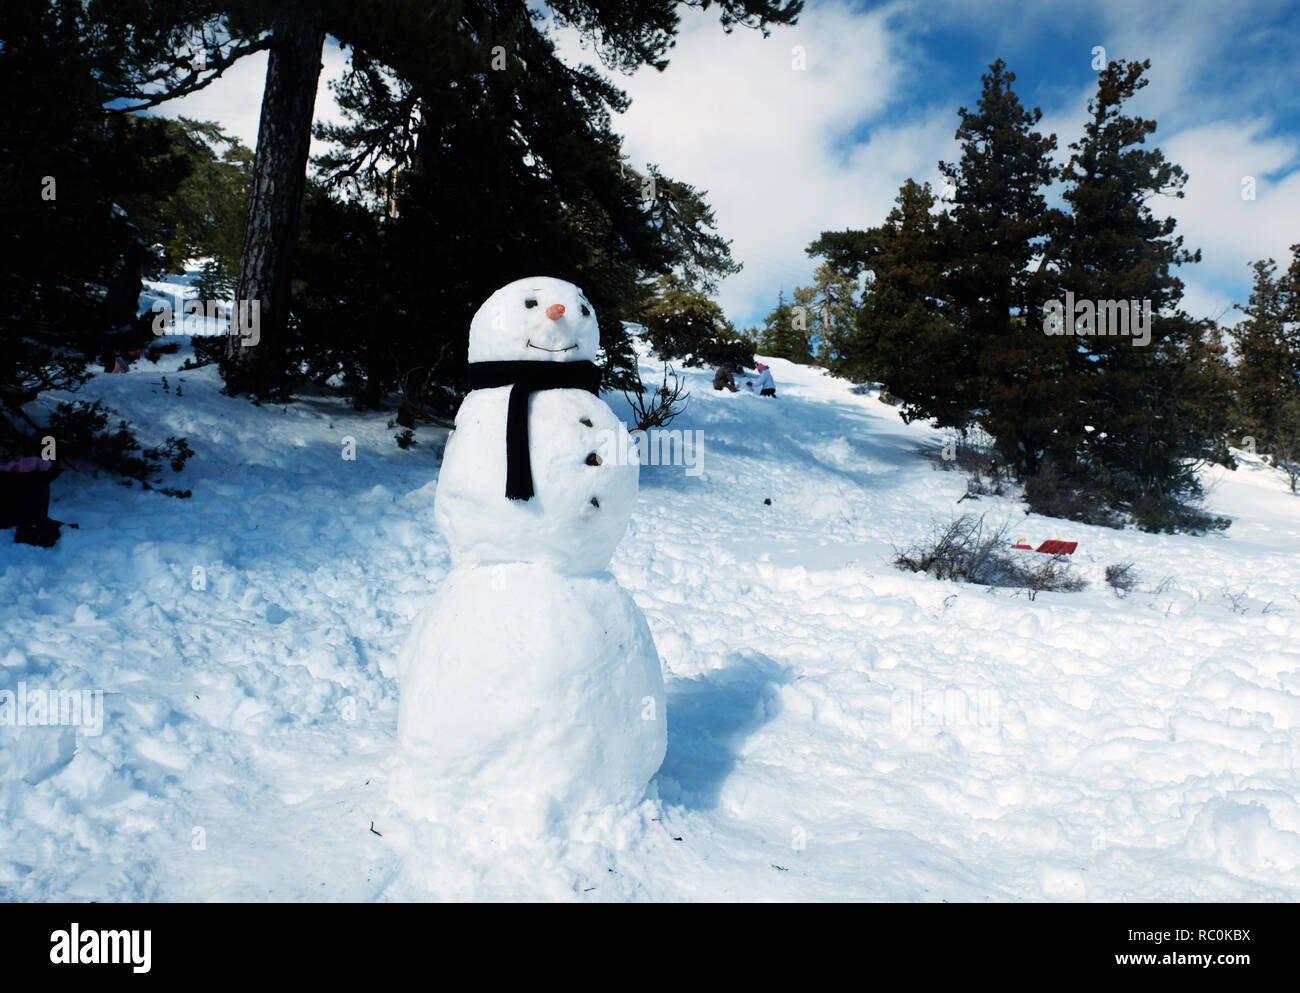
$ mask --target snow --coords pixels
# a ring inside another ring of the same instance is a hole
[[[221,395],[215,370],[179,371],[185,350],[119,375],[97,375],[84,390],[132,419],[146,445],[184,434],[197,453],[180,480],[195,495],[182,501],[100,479],[55,482],[54,517],[79,523],[51,550],[0,542],[0,687],[103,691],[103,728],[0,726],[0,899],[19,900],[805,899],[920,900],[1290,900],[1300,898],[1300,554],[1300,504],[1279,474],[1248,455],[1239,471],[1205,470],[1209,510],[1234,519],[1228,532],[1200,537],[1111,530],[1028,516],[1011,497],[962,502],[964,476],[934,468],[941,434],[820,371],[771,359],[778,399],[712,391],[710,370],[686,371],[691,403],[672,428],[704,432],[702,473],[667,464],[642,466],[639,501],[610,571],[645,614],[665,670],[668,754],[642,805],[595,814],[576,829],[513,835],[488,814],[455,830],[414,817],[397,803],[398,650],[452,564],[432,514],[443,431],[421,426],[418,447],[398,449],[384,413],[358,413],[331,396],[261,407]],[[928,535],[931,523],[971,509],[1031,540],[1079,540],[1073,567],[1091,582],[1084,592],[1036,595],[936,581],[894,569],[892,551]],[[1120,599],[1101,580],[1105,565],[1134,560],[1140,587]],[[624,420],[627,404],[604,397]]]

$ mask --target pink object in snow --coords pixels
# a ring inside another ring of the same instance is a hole
[[[39,471],[49,471],[52,466],[51,462],[35,456],[28,456],[10,462],[0,466],[0,471],[18,473],[25,473]]]

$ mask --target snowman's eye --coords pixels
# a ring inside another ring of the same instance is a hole
[[[582,316],[590,316],[590,309],[585,304],[581,306],[581,312]]]
[[[538,305],[538,301],[535,299],[526,299],[524,303],[526,308],[530,309],[534,308]]]

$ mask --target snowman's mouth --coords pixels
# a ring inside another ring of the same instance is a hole
[[[531,340],[527,340],[527,347],[533,348],[553,353],[562,353],[570,350],[574,350],[578,348],[578,344],[576,343],[560,348],[547,348],[533,344]]]

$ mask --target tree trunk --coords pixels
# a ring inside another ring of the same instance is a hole
[[[276,27],[269,55],[253,171],[251,196],[236,293],[236,313],[250,316],[241,325],[233,315],[222,368],[228,392],[280,399],[292,388],[292,377],[286,374],[287,336],[285,332],[289,306],[290,275],[296,243],[325,31],[318,18],[285,20]]]

